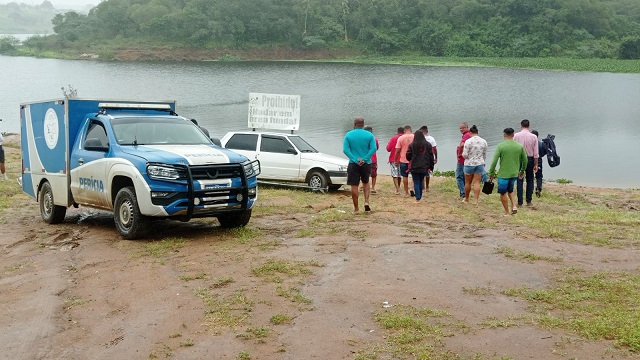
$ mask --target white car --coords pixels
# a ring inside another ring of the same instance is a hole
[[[243,132],[229,132],[221,140],[221,146],[229,149],[250,159],[260,160],[261,174],[257,177],[261,180],[269,180],[299,182],[304,182],[310,187],[334,190],[338,189],[347,182],[347,172],[348,160],[319,152],[298,135],[278,133],[262,133],[250,131]]]

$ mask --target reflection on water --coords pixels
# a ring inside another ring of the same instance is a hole
[[[61,87],[71,85],[85,98],[162,100],[173,99],[178,101],[178,113],[196,119],[215,136],[222,137],[227,131],[247,128],[248,92],[301,95],[301,134],[320,150],[335,155],[341,155],[343,135],[352,127],[352,118],[363,115],[381,143],[379,158],[383,161],[388,155],[384,147],[398,126],[408,124],[417,128],[426,124],[438,143],[440,158],[437,170],[455,169],[455,148],[459,139],[458,124],[462,121],[477,125],[492,150],[502,139],[502,130],[507,126],[518,130],[520,120],[528,118],[541,135],[554,134],[563,165],[556,168],[545,167],[545,178],[568,178],[578,184],[614,187],[640,187],[640,161],[635,154],[635,145],[640,139],[640,75],[545,71],[469,67],[444,67],[310,63],[298,62],[255,62],[141,63],[72,61],[8,57],[0,56],[0,68],[9,70],[9,80],[0,83],[4,95],[0,100],[1,131],[18,131],[18,103],[61,97]]]

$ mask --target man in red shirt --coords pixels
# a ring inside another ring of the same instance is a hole
[[[377,153],[374,153],[371,158],[372,162],[371,171],[371,192],[372,194],[376,194],[377,192],[375,188],[377,177],[378,164],[377,159]],[[367,125],[364,129],[372,133],[373,133],[373,131],[372,127]],[[376,152],[379,148],[379,142],[377,137],[375,137],[376,148]]]
[[[391,175],[394,183],[395,189],[395,194],[399,195],[401,179],[400,171],[399,166],[395,164],[396,149],[396,145],[399,137],[403,135],[404,131],[404,127],[397,127],[397,134],[391,138],[386,146],[386,150],[390,153],[388,161],[391,169]]]
[[[470,135],[468,123],[462,122],[459,127],[459,129],[462,135],[461,141],[456,150],[457,155],[456,178],[457,185],[459,189],[459,195],[462,200],[465,196],[465,192],[464,161],[465,160],[462,154],[463,150],[465,141],[470,138]]]

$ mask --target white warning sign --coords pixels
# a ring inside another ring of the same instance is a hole
[[[248,128],[278,129],[276,130],[298,130],[300,119],[300,95],[294,95],[268,94],[260,93],[249,93]]]

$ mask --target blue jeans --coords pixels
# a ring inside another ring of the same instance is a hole
[[[542,167],[542,158],[539,158],[538,169],[539,170],[535,173],[536,183],[536,190],[541,191],[542,189],[543,178]]]
[[[413,178],[414,189],[416,201],[420,201],[422,197],[423,191],[423,186],[424,180],[427,174],[423,173],[417,173],[411,172],[412,180]]]
[[[534,164],[534,157],[528,157],[528,162],[525,173],[525,179],[518,178],[517,185],[517,196],[518,206],[523,205],[523,184],[526,179],[526,189],[525,198],[527,203],[531,203],[534,190],[534,174],[533,170]]]
[[[464,198],[465,194],[465,185],[464,168],[464,164],[457,163],[456,172],[456,181],[460,192],[459,196]]]

